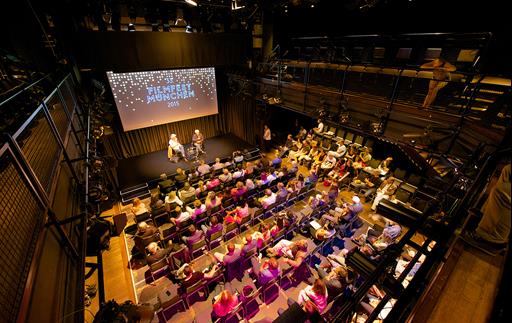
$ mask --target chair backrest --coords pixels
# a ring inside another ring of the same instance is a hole
[[[223,232],[224,231],[220,230],[210,235],[208,239],[209,241],[213,241],[220,238],[221,236],[222,238]]]
[[[151,243],[152,242],[156,242],[160,241],[160,236],[158,232],[150,236],[142,238],[142,237],[136,235],[134,238],[134,241],[136,246],[141,253],[144,253],[145,251],[145,247]]]
[[[195,251],[200,249],[206,245],[206,241],[203,239],[201,240],[200,240],[192,244],[191,249],[191,251]]]
[[[228,223],[225,227],[225,232],[227,233],[237,229],[238,227],[237,223],[235,222],[230,222],[232,223]]]
[[[194,223],[192,219],[190,218],[182,222],[177,225],[180,230],[188,227],[192,224]]]
[[[230,281],[234,279],[235,278],[240,278],[241,280],[242,272],[241,261],[241,257],[237,257],[236,259],[231,262],[227,264],[225,273],[226,277],[226,281]]]
[[[156,272],[162,269],[167,267],[168,266],[167,259],[165,258],[162,259],[149,265],[151,272],[155,273]]]
[[[135,216],[135,219],[136,223],[142,222],[147,220],[150,219],[150,214],[147,212],[145,212],[141,214]]]

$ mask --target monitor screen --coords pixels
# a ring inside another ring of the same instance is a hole
[[[399,48],[397,52],[396,57],[398,59],[408,60],[410,57],[412,50],[412,48]]]
[[[107,75],[124,130],[126,131],[168,123],[210,115],[218,113],[215,73],[214,67],[206,68],[182,69],[121,73],[107,72]]]

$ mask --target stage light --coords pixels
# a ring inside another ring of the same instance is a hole
[[[185,32],[188,33],[193,33],[193,28],[189,25],[187,25],[186,28]]]
[[[238,0],[233,0],[232,3],[231,9],[234,10],[238,10],[243,8],[246,6],[240,5]]]
[[[135,31],[135,25],[133,23],[129,23],[128,26],[128,31],[133,32]]]
[[[197,2],[196,2],[192,0],[185,0],[186,3],[192,6],[196,6],[198,5]]]

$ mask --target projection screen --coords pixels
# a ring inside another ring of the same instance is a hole
[[[210,115],[218,113],[215,71],[213,67],[207,68],[181,69],[123,73],[106,72],[121,120],[124,131],[126,131]]]

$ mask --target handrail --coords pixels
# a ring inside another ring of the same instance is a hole
[[[20,90],[16,93],[11,96],[0,103],[0,108],[5,104],[17,97],[17,96],[33,87],[39,83],[52,75],[52,73],[49,73],[47,74],[38,80],[30,84],[24,88]]]

